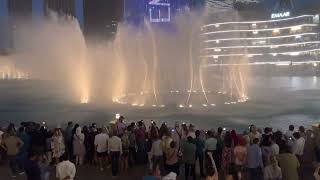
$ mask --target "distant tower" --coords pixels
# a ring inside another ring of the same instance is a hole
[[[294,3],[293,0],[279,0],[274,6],[273,11],[277,12],[280,11],[284,11],[293,10],[295,6],[294,7]]]

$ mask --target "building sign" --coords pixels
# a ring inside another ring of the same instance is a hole
[[[150,22],[170,22],[171,20],[171,4],[167,2],[161,2],[161,0],[153,0],[149,2],[149,12]]]
[[[271,15],[271,19],[275,19],[280,18],[289,17],[290,16],[290,12],[283,12],[281,13],[272,13]]]

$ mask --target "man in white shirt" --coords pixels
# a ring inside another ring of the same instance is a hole
[[[293,138],[294,128],[294,126],[293,125],[289,125],[289,130],[285,133],[285,137],[288,138],[286,139]]]
[[[122,143],[120,138],[116,136],[116,134],[117,133],[113,132],[113,136],[109,139],[108,144],[108,153],[110,154],[111,158],[112,172],[112,176],[118,176],[119,170],[119,165],[120,155],[122,155]]]
[[[104,170],[103,165],[103,163],[104,159],[107,163],[107,159],[108,141],[109,137],[107,133],[101,128],[98,129],[99,134],[95,136],[94,145],[95,145],[96,153],[97,158],[99,162],[100,170],[102,171]]]
[[[293,135],[296,140],[294,141],[292,149],[293,154],[295,154],[298,158],[301,163],[301,158],[304,152],[305,139],[302,137],[301,137],[299,132],[295,132]]]
[[[56,175],[57,179],[62,180],[73,180],[75,176],[76,172],[76,168],[74,164],[68,160],[68,158],[67,154],[62,155],[63,161],[57,164],[56,169]]]

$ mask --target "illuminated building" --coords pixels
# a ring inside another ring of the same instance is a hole
[[[290,0],[279,1],[271,11],[265,11],[257,13],[256,10],[252,11],[248,10],[239,12],[233,12],[227,11],[216,16],[212,15],[207,18],[207,22],[201,28],[201,36],[202,40],[201,49],[201,58],[210,64],[207,66],[226,65],[238,65],[241,58],[248,58],[249,65],[273,64],[278,65],[297,65],[309,63],[311,64],[320,62],[320,37],[319,32],[320,28],[319,19],[319,11],[306,9],[298,11],[296,10]],[[229,18],[225,18],[226,13],[229,13]]]

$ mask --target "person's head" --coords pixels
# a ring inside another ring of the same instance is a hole
[[[270,163],[272,166],[273,167],[275,168],[278,164],[278,162],[276,158],[276,156],[272,155],[271,155],[269,159]]]
[[[247,142],[245,138],[244,137],[240,137],[239,140],[239,145],[242,146],[246,146],[247,144]]]
[[[183,131],[188,131],[188,128],[186,123],[182,123],[181,128],[182,126]]]
[[[192,131],[194,131],[194,125],[192,124],[189,125],[189,130]]]
[[[123,117],[125,116],[120,116],[119,118],[119,122],[123,122],[125,118]]]
[[[23,126],[21,126],[18,130],[19,133],[24,133],[25,131],[25,127]]]
[[[187,142],[190,143],[192,143],[193,139],[191,136],[188,136],[187,138]]]
[[[258,144],[259,143],[259,139],[258,138],[254,138],[253,140],[253,144]]]
[[[97,128],[97,131],[100,135],[103,131],[103,129],[101,128]]]
[[[176,142],[175,141],[171,141],[170,146],[170,148],[174,149],[176,146]]]
[[[289,125],[289,131],[294,131],[294,125]]]
[[[69,154],[65,153],[60,157],[60,161],[65,161],[69,160],[68,155]]]
[[[208,138],[209,138],[213,137],[213,133],[210,129],[207,133]]]
[[[196,137],[199,137],[200,135],[200,131],[198,130],[197,129],[195,133]]]
[[[293,132],[293,136],[295,139],[299,139],[301,136],[299,132],[295,132],[294,134]]]
[[[223,129],[222,127],[218,127],[217,132],[220,136],[221,133],[222,135]]]
[[[68,127],[72,127],[73,126],[73,122],[71,121],[68,122]]]
[[[299,132],[301,133],[305,133],[305,129],[304,126],[299,126]]]
[[[250,125],[250,129],[249,127],[250,131],[250,132],[255,133],[256,133],[257,130],[255,125]]]
[[[55,137],[56,136],[62,135],[61,134],[60,128],[55,128],[54,133]]]

